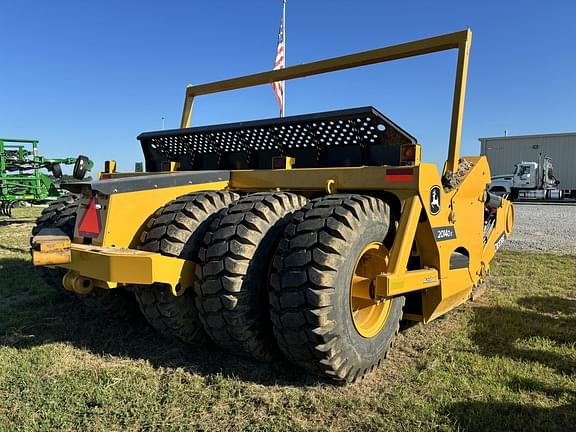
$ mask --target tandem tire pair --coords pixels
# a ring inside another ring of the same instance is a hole
[[[195,344],[203,342],[207,335],[218,345],[229,352],[261,361],[269,361],[281,353],[293,363],[313,373],[338,380],[355,381],[377,367],[386,356],[398,331],[404,303],[403,297],[377,302],[371,299],[369,282],[387,265],[388,253],[385,242],[393,229],[388,205],[381,200],[365,195],[333,195],[310,200],[297,194],[285,192],[254,193],[240,197],[233,192],[212,191],[194,193],[180,197],[158,210],[149,222],[141,240],[142,249],[192,261],[196,263],[192,286],[186,288],[180,296],[173,296],[169,288],[161,285],[136,287],[135,292],[141,310],[151,325],[162,333]]]

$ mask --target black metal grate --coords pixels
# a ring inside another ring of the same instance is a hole
[[[139,136],[146,160],[147,171],[160,171],[164,162],[179,162],[183,170],[271,168],[272,156],[291,156],[296,158],[296,167],[358,166],[363,165],[397,165],[399,161],[399,147],[403,144],[417,142],[414,138],[372,107],[248,122],[144,133]]]

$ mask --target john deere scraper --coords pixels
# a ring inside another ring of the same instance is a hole
[[[199,351],[208,337],[226,351],[264,362],[281,353],[300,368],[325,377],[352,382],[379,366],[389,351],[402,319],[427,323],[477,295],[498,248],[511,232],[515,213],[508,200],[489,194],[490,170],[485,156],[460,156],[460,140],[471,32],[465,31],[214,83],[187,87],[181,128],[140,134],[147,172],[143,175],[115,172],[113,160],[98,181],[68,186],[79,197],[60,213],[69,223],[44,224],[32,241],[34,264],[62,273],[62,287],[75,293],[122,292],[115,308],[135,301],[151,325],[163,333],[190,343]],[[366,107],[223,125],[190,127],[193,100],[198,96],[454,49],[458,53],[448,157],[441,173],[434,164],[421,162],[421,147],[416,138],[373,107]]]

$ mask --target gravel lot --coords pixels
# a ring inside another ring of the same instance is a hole
[[[507,249],[518,250],[535,250],[562,253],[576,254],[576,205],[529,204],[515,204],[515,223],[512,236],[502,247]]]

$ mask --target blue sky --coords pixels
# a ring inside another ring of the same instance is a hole
[[[186,83],[202,83],[271,69],[274,60],[282,0],[143,1],[1,0],[0,15],[2,23],[0,85],[0,137],[39,138],[42,152],[52,157],[88,154],[101,169],[104,159],[117,159],[121,170],[133,170],[134,162],[143,160],[136,136],[141,132],[160,129],[163,116],[167,128],[178,127]],[[511,135],[576,131],[576,1],[466,1],[287,0],[287,66],[469,28],[474,31],[463,130],[463,154],[479,153],[478,137],[502,135],[506,128]],[[287,82],[287,115],[368,105],[373,105],[418,138],[423,147],[423,160],[441,164],[446,156],[456,54],[449,52]],[[195,101],[193,125],[273,117],[278,111],[270,85],[200,98]]]

